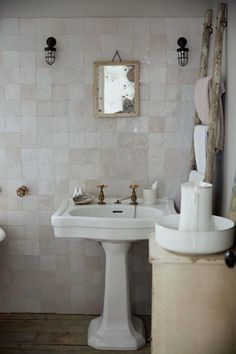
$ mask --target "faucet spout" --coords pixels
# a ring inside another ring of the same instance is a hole
[[[122,201],[126,200],[131,199],[131,200],[130,204],[132,205],[136,205],[138,204],[137,201],[136,188],[138,188],[138,185],[133,184],[128,187],[132,189],[132,191],[131,196],[126,197],[118,199],[117,200],[114,204],[121,204],[121,200]]]
[[[117,201],[113,203],[115,204],[123,204],[121,202],[125,200],[131,199],[130,198],[130,196],[129,196],[127,197],[126,197],[118,199],[117,200]]]

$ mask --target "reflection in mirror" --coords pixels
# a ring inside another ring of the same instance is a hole
[[[139,116],[139,62],[95,62],[94,65],[95,107],[95,113],[97,117]]]

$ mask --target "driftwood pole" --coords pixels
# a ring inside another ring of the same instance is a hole
[[[218,125],[217,122],[219,118],[218,114],[219,110],[220,85],[221,79],[222,50],[223,44],[223,36],[224,30],[226,23],[226,3],[220,3],[218,9],[218,13],[216,26],[215,43],[215,50],[213,62],[213,68],[212,81],[210,93],[209,123],[208,133],[207,154],[206,164],[205,181],[209,183],[212,183],[215,164],[216,150],[217,128]]]
[[[213,10],[209,9],[205,11],[204,26],[202,38],[202,43],[200,60],[199,77],[200,78],[206,77],[207,75],[208,63],[209,55],[210,37],[212,33],[212,24]],[[196,164],[194,150],[194,146],[192,141],[191,157],[190,170],[190,171],[196,168]],[[198,116],[197,112],[195,112],[194,123],[195,126],[201,124],[201,122]]]

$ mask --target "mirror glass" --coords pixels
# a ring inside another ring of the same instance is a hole
[[[98,62],[94,63],[94,78],[95,100],[95,115],[98,117],[139,116],[139,62],[121,62]]]

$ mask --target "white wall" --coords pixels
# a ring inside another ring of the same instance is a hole
[[[2,72],[0,76],[0,118],[0,166],[0,183],[2,190],[0,202],[0,223],[6,227],[8,237],[1,245],[1,263],[3,271],[0,275],[1,292],[0,297],[0,311],[100,312],[102,300],[102,273],[103,267],[100,249],[94,244],[55,240],[50,223],[50,216],[61,198],[68,197],[76,184],[85,183],[86,189],[91,192],[100,181],[109,184],[109,194],[126,194],[128,185],[138,176],[144,183],[159,177],[161,194],[174,198],[178,197],[180,181],[185,180],[192,127],[193,107],[192,103],[193,87],[198,72],[202,18],[196,19],[106,19],[21,19],[4,19],[0,20],[0,60],[2,64]],[[202,17],[208,7],[215,7],[217,1],[163,1],[105,0],[51,1],[5,0],[0,2],[0,12],[2,17],[134,16],[181,17]],[[92,61],[111,58],[116,48],[118,42],[122,57],[140,60],[142,67],[142,115],[136,119],[120,119],[107,121],[95,119],[92,110]],[[236,88],[236,72],[235,67],[236,5],[231,1],[229,15],[229,49],[228,118],[226,135],[225,182],[225,206],[229,201],[235,167],[236,140],[234,136],[236,104],[233,93]],[[132,275],[132,294],[135,312],[148,313],[150,304],[150,273],[147,261],[147,251],[142,243],[132,250],[131,261],[134,271]],[[187,67],[181,69],[176,62],[176,37],[184,35],[189,39],[190,59]],[[44,62],[43,53],[46,37],[52,33],[58,40],[57,62],[50,69]],[[31,195],[21,201],[15,195],[16,188],[24,182],[31,187]],[[78,135],[82,130],[82,140],[71,141],[72,146],[66,144],[70,134]],[[109,180],[105,179],[107,172],[115,174]],[[77,168],[79,158],[88,162],[81,162],[81,169]],[[77,104],[81,93],[83,98]],[[125,164],[121,156],[126,156]],[[115,160],[116,146],[118,152]]]
[[[88,193],[97,194],[96,184],[107,183],[106,196],[120,197],[130,194],[128,186],[132,183],[140,184],[139,191],[156,179],[160,180],[159,195],[179,200],[180,183],[187,180],[194,110],[193,99],[193,88],[198,72],[202,26],[202,18],[164,18],[138,18],[5,18],[0,20],[0,223],[6,230],[7,236],[0,246],[0,311],[21,312],[100,313],[102,306],[103,280],[103,252],[97,243],[74,240],[56,240],[51,225],[50,217],[61,200],[71,196],[76,185],[82,185]],[[99,60],[110,60],[118,48],[122,58],[139,60],[141,65],[141,116],[132,118],[95,118],[93,110],[93,62]],[[132,301],[134,313],[145,314],[150,312],[151,287],[150,266],[148,262],[147,242],[139,242],[131,249],[130,260]],[[176,55],[176,39],[182,35],[188,39],[190,51],[189,63],[185,68],[178,65]],[[51,67],[44,62],[44,50],[47,37],[52,34],[57,40],[57,55],[55,63]],[[29,186],[30,194],[24,198],[17,197],[16,190],[21,184]]]
[[[1,17],[92,17],[97,16],[101,17],[140,16],[167,17],[202,17],[206,9],[214,7],[214,4],[218,2],[217,0],[144,0],[66,0],[43,0],[39,1],[35,0],[2,0],[0,3],[0,11]]]

